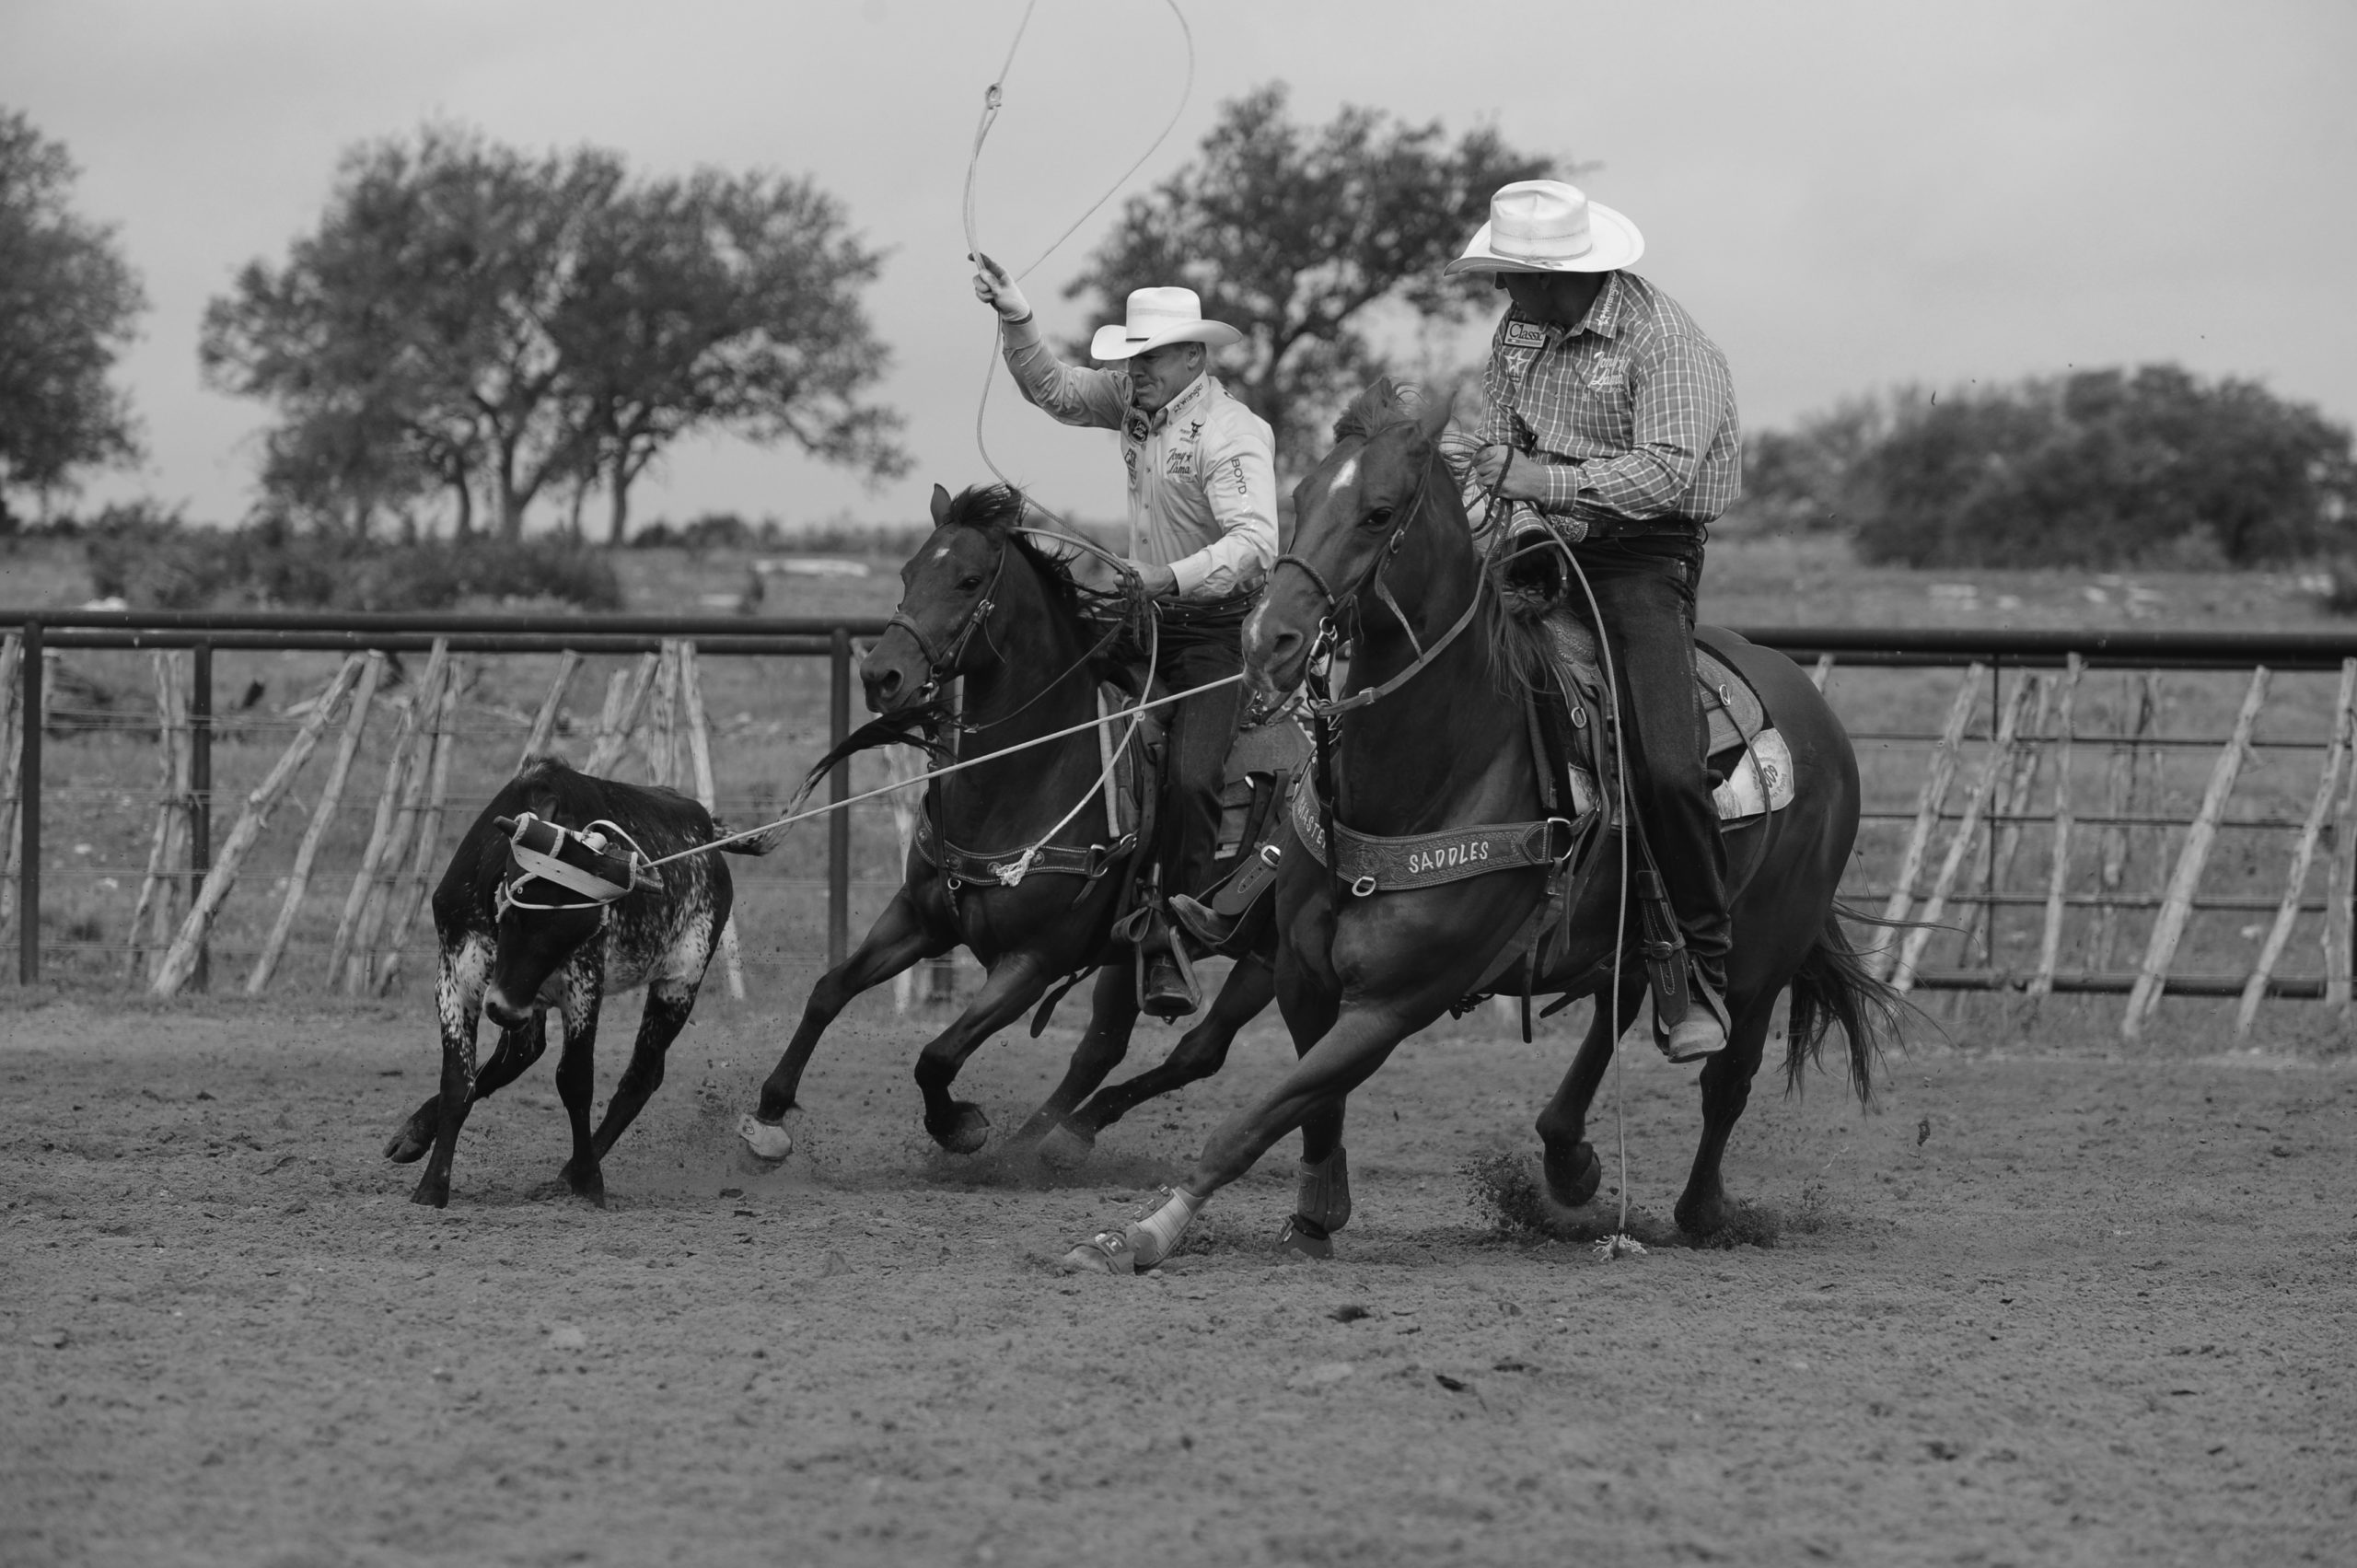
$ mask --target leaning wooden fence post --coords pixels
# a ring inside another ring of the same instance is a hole
[[[433,725],[422,745],[430,748],[430,761],[420,764],[431,770],[425,802],[412,843],[407,893],[394,892],[396,917],[383,944],[374,982],[377,994],[387,994],[399,978],[402,950],[430,892],[446,806],[451,756],[457,746],[452,721],[464,682],[460,667],[454,659],[445,679]]]
[[[620,761],[644,710],[660,660],[658,654],[645,654],[634,670],[615,672],[610,679],[597,738],[588,760],[581,771],[595,775],[605,775]]]
[[[2239,772],[2255,724],[2264,703],[2270,673],[2265,665],[2257,668],[2228,741],[2216,764],[2173,872],[2119,1028],[2123,1039],[2135,1040],[2163,993],[2166,974],[2190,915],[2192,902],[2222,816]]]
[[[2353,702],[2357,702],[2357,658],[2344,659],[2333,713],[2332,727],[2318,786],[2293,852],[2283,894],[2239,1002],[2234,1031],[2238,1041],[2248,1034],[2274,968],[2293,932],[2317,842],[2339,794],[2340,778],[2350,743]]]
[[[1920,790],[1915,819],[1908,837],[1882,918],[1887,922],[1904,922],[1912,907],[1914,880],[1920,875],[1929,838],[1941,812],[1951,783],[1964,731],[1977,704],[1983,666],[1976,662],[1968,668],[1928,765],[1924,783]],[[1868,969],[1877,980],[1887,977],[1898,953],[1897,943],[1886,943],[1867,955]]]
[[[2037,969],[2027,987],[2027,994],[2035,999],[2050,993],[2058,962],[2065,913],[2072,848],[2073,814],[2071,790],[2075,695],[2084,669],[2084,660],[2076,652],[2067,655],[2067,664],[2057,703],[2053,820],[2047,899]]]
[[[273,974],[299,913],[320,844],[331,826],[363,736],[387,657],[382,652],[373,650],[366,654],[339,746],[290,872],[286,895],[244,990],[248,995],[261,995]]]
[[[691,778],[697,800],[710,812],[716,806],[716,787],[696,647],[691,642],[679,645],[678,686],[679,703],[684,712]],[[746,999],[737,911],[742,907],[741,900],[733,902],[731,913],[719,935],[726,982],[732,1000]]]
[[[265,828],[269,817],[315,749],[332,714],[357,679],[363,660],[356,655],[348,657],[329,687],[302,723],[284,753],[261,784],[252,791],[164,957],[150,986],[155,996],[174,996],[194,973],[203,938],[237,878],[242,862]]]
[[[420,711],[432,686],[438,683],[447,652],[447,642],[438,638],[433,645],[425,679],[415,688],[399,723],[388,758],[385,779],[377,803],[370,836],[347,897],[332,945],[328,971],[331,989],[346,984],[346,960],[353,953],[361,921],[389,843],[410,763],[414,730],[424,716]]]
[[[569,687],[583,661],[582,656],[571,650],[563,653],[558,672],[534,718],[517,764],[518,772],[532,756],[545,752],[551,745]]]
[[[2157,743],[2148,749],[2144,739],[2162,729],[2165,712],[2158,671],[2146,671],[2140,684],[2131,679],[2126,691],[2136,714],[2123,743],[2114,745],[2107,777],[2107,814],[2116,819],[2131,817],[2148,793],[2157,801],[2166,758]],[[2098,876],[2098,900],[2088,968],[2100,970],[2109,967],[2119,926],[2119,909],[2114,899],[2125,885],[2135,838],[2131,823],[2115,820],[2104,832]]]
[[[2335,813],[2332,851],[2328,863],[2324,928],[2325,1002],[2328,1007],[2346,1017],[2351,1006],[2352,940],[2357,940],[2351,927],[2357,926],[2357,766],[2351,767]]]
[[[1991,799],[1998,779],[2009,762],[2014,737],[2031,692],[2031,680],[2025,677],[2003,709],[1990,751],[1969,791],[1956,828],[1920,916],[1920,923],[1907,934],[1890,984],[1902,994],[1911,989],[1923,953],[1945,910],[1945,904],[1979,831],[1981,818]]]
[[[367,993],[375,974],[378,938],[389,919],[401,880],[403,864],[422,817],[432,765],[435,737],[451,673],[445,645],[438,642],[412,699],[408,759],[402,772],[400,800],[374,872],[352,940],[352,950],[344,979],[345,992],[355,996]]]
[[[659,652],[648,718],[642,738],[651,784],[660,787],[673,787],[679,782],[679,642],[666,638]]]
[[[1814,685],[1820,694],[1825,693],[1835,667],[1835,656],[1830,653],[1822,653],[1818,657],[1813,668],[1811,678]]]
[[[128,935],[126,975],[136,975],[149,948],[161,947],[164,934],[169,927],[180,853],[188,805],[189,764],[185,737],[184,684],[179,677],[177,654],[158,651],[153,656],[158,733],[158,793],[149,861],[134,905]]]
[[[2020,687],[2027,692],[2026,717],[2018,723],[1988,808],[1988,850],[1981,878],[1984,900],[1974,921],[1968,921],[1956,948],[1958,965],[1969,965],[1976,935],[1983,938],[1986,958],[1993,969],[1996,962],[1996,896],[2005,890],[2021,831],[2020,823],[2009,819],[2023,813],[2044,757],[2038,741],[2045,727],[2054,689],[2051,679],[2027,672],[2021,677]],[[1968,870],[1962,877],[1968,893],[1973,877]]]
[[[19,732],[22,640],[19,633],[11,632],[0,636],[0,886],[7,885],[14,868],[21,746]],[[0,930],[5,928],[15,900],[0,898]]]

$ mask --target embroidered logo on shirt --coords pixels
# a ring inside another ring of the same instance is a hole
[[[1618,388],[1623,384],[1627,368],[1626,360],[1607,358],[1595,361],[1585,369],[1585,379],[1591,387],[1600,389]]]
[[[1142,444],[1147,440],[1149,434],[1149,424],[1144,415],[1132,412],[1125,417],[1121,431],[1128,441]]]
[[[1510,319],[1505,325],[1503,342],[1504,346],[1510,348],[1533,349],[1544,348],[1547,341],[1547,329],[1538,323]]]

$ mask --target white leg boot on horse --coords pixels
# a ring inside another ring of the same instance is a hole
[[[1157,1202],[1119,1231],[1102,1231],[1070,1250],[1062,1262],[1064,1272],[1138,1273],[1155,1268],[1175,1252],[1181,1238],[1207,1198],[1197,1197],[1181,1188],[1164,1189]]]

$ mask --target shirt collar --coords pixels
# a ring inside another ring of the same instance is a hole
[[[1608,274],[1605,285],[1578,324],[1571,327],[1550,322],[1541,323],[1510,308],[1510,314],[1515,319],[1543,326],[1551,343],[1566,342],[1585,331],[1608,339],[1617,337],[1629,302],[1629,292],[1621,271],[1616,270]]]
[[[1207,371],[1200,374],[1157,412],[1144,418],[1145,426],[1150,431],[1159,431],[1208,396],[1218,385]]]

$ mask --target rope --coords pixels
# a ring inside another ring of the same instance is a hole
[[[795,812],[755,828],[742,830],[644,864],[650,869],[693,855],[718,851],[727,845],[758,838],[785,827],[898,790],[922,785],[938,778],[1143,714],[1146,710],[1181,702],[1197,694],[1243,681],[1246,676],[1241,671],[1179,692],[1141,702],[1116,714],[1105,714],[985,755],[949,765],[801,812]]]
[[[1159,148],[1184,112],[1190,99],[1197,64],[1191,29],[1176,0],[1164,0],[1182,32],[1186,55],[1185,75],[1178,105],[1152,142],[1101,195],[1027,266],[1012,275],[1018,283],[1048,260],[1119,191]],[[981,152],[1004,101],[1004,86],[1038,0],[1028,0],[997,77],[986,88],[965,179],[962,216],[970,261],[982,255],[978,231],[976,181]],[[999,482],[1013,488],[1013,482],[998,468],[988,448],[984,432],[984,420],[1000,355],[999,329],[994,322],[974,424],[976,447],[986,468]],[[1062,528],[1073,529],[1068,520],[1035,501],[1032,505]],[[1084,543],[1075,529],[1064,536]]]

